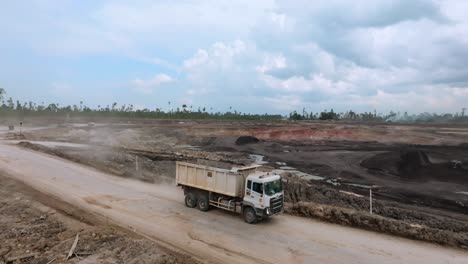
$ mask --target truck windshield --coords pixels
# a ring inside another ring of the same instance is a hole
[[[264,185],[265,194],[270,196],[282,191],[282,183],[280,179],[270,182],[266,182]]]

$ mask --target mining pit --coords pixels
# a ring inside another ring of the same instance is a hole
[[[173,183],[175,175],[175,162],[179,160],[196,162],[227,168],[261,162],[264,170],[272,170],[284,176],[285,197],[287,204],[286,213],[317,218],[327,221],[460,248],[468,249],[468,171],[450,166],[450,160],[468,158],[468,135],[459,132],[468,131],[468,127],[448,125],[370,124],[315,122],[247,122],[144,120],[121,121],[95,120],[93,126],[82,125],[75,123],[50,124],[40,129],[26,131],[21,138],[9,135],[10,143],[84,164],[121,177],[135,178],[150,183]],[[371,187],[374,195],[373,214],[369,213],[369,191]],[[28,124],[33,127],[37,121],[31,119]],[[458,133],[445,133],[452,130]]]

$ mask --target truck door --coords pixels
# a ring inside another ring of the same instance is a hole
[[[262,204],[263,198],[263,183],[256,182],[248,179],[246,189],[246,193],[244,197],[244,200],[253,204],[256,208],[260,208],[260,204]]]

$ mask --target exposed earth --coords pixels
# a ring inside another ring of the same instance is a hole
[[[361,263],[408,263],[423,262],[429,264],[447,263],[464,264],[468,258],[468,253],[462,250],[443,247],[428,243],[322,222],[317,220],[283,214],[254,225],[245,224],[241,216],[222,210],[212,210],[206,212],[186,207],[183,201],[183,191],[175,186],[166,184],[155,184],[119,177],[57,157],[12,145],[0,144],[0,167],[5,174],[24,183],[45,195],[59,200],[90,213],[101,221],[124,228],[168,248],[173,248],[184,255],[188,255],[207,263],[234,263],[238,264],[255,263]],[[318,206],[316,212],[323,208],[323,216],[345,215],[349,212],[328,207]],[[378,216],[373,218],[361,218],[372,222],[388,224],[392,223]]]
[[[198,261],[186,255],[174,252],[144,238],[122,229],[98,220],[93,215],[64,202],[54,199],[35,190],[30,187],[8,177],[0,174],[0,263],[18,263],[12,260],[21,257],[20,263],[65,263],[181,263],[197,263]],[[78,234],[78,243],[71,258],[67,260],[67,256],[77,234]]]
[[[4,137],[9,143],[60,157],[96,168],[107,173],[157,184],[173,184],[175,175],[175,160],[181,160],[197,162],[226,168],[254,163],[263,164],[263,169],[275,171],[284,176],[287,207],[286,213],[317,218],[328,221],[464,249],[468,249],[468,171],[451,167],[451,160],[461,160],[468,157],[468,127],[443,124],[430,125],[376,124],[311,123],[293,122],[278,123],[201,121],[113,120],[95,120],[91,123],[74,120],[67,123],[56,120],[50,121],[24,120],[29,129],[22,136],[15,132],[6,133]],[[372,185],[373,192],[373,215],[369,214],[369,189]]]

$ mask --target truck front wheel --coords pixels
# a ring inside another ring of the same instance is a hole
[[[191,192],[189,193],[185,196],[185,203],[187,207],[192,208],[196,207],[197,203],[196,196]]]
[[[245,222],[251,224],[255,224],[257,221],[257,216],[255,210],[251,207],[246,207],[244,210],[243,215],[244,213],[244,218]]]

